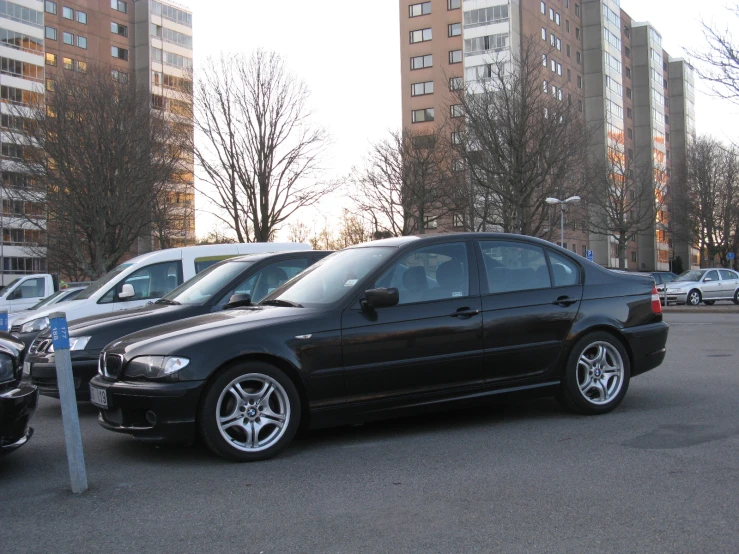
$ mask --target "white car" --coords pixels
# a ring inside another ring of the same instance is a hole
[[[691,270],[683,273],[675,280],[667,284],[665,295],[667,304],[673,303],[697,306],[702,303],[712,305],[719,300],[729,300],[739,305],[739,272],[727,269],[715,268],[713,269],[701,269]]]

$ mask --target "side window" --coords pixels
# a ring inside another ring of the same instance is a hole
[[[737,274],[731,271],[727,270],[719,270],[722,280],[733,280],[737,279]]]
[[[554,280],[554,286],[558,287],[576,285],[580,283],[580,271],[578,266],[571,260],[557,253],[550,252],[549,257],[552,268],[552,273]]]
[[[39,298],[44,296],[45,287],[44,284],[44,279],[40,278],[25,280],[20,286],[18,290],[17,298]]]
[[[277,288],[303,271],[311,264],[309,258],[295,258],[297,259],[284,260],[268,265],[249,277],[222,298],[220,303],[225,304],[233,294],[250,294],[254,303],[258,302],[272,292]]]
[[[118,301],[125,302],[160,298],[178,286],[183,283],[181,260],[149,265],[135,271],[110,290],[97,302],[103,304]],[[125,283],[133,286],[135,294],[132,298],[119,299],[118,294]]]
[[[380,276],[374,284],[374,288],[397,288],[399,292],[399,304],[405,304],[465,297],[469,295],[469,269],[466,244],[461,242],[434,245],[412,251],[401,258]]]
[[[488,291],[492,294],[517,291],[547,288],[551,287],[549,270],[543,248],[519,243],[499,241],[481,241],[480,245],[488,284]]]
[[[705,281],[709,279],[713,281],[718,281],[719,278],[718,273],[716,270],[712,270],[707,273],[703,280]]]

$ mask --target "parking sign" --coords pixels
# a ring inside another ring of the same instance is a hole
[[[586,258],[590,261],[592,262],[594,258],[593,257],[593,251],[591,250],[586,250]]]
[[[735,258],[735,253],[731,252],[730,251],[727,255],[727,259],[730,260],[736,259]]]

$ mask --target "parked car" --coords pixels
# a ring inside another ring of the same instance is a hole
[[[666,304],[665,299],[666,285],[671,282],[675,280],[678,276],[677,274],[670,272],[651,272],[652,277],[653,275],[657,288],[658,293],[660,296],[663,307]]]
[[[0,454],[6,454],[25,444],[32,436],[33,430],[28,424],[35,411],[38,400],[38,391],[36,387],[28,383],[21,382],[21,369],[20,360],[24,344],[6,333],[0,332]]]
[[[702,302],[708,305],[712,305],[719,300],[729,300],[739,305],[739,274],[735,271],[727,269],[697,269],[684,272],[675,280],[667,285],[665,296],[667,303],[687,304],[691,306],[698,306]]]
[[[546,241],[518,235],[494,234],[454,234],[379,240],[343,250],[325,258],[254,305],[249,305],[154,327],[114,341],[101,352],[99,374],[90,381],[92,403],[100,408],[101,426],[145,440],[189,441],[198,433],[215,453],[238,462],[272,457],[288,445],[301,423],[314,428],[388,417],[465,401],[482,400],[509,392],[556,395],[566,407],[583,414],[601,414],[616,408],[626,393],[630,378],[658,366],[664,359],[668,331],[652,276],[616,274]]]
[[[13,313],[28,309],[58,290],[58,282],[56,278],[50,274],[34,274],[32,275],[25,275],[14,280],[0,290],[0,310],[4,310],[9,313]]]
[[[257,254],[229,259],[210,267],[154,303],[140,308],[79,319],[71,323],[69,327],[71,357],[77,398],[81,400],[89,399],[89,381],[97,372],[99,355],[103,347],[122,336],[160,324],[179,321],[189,317],[216,312],[241,305],[248,305],[259,300],[330,252],[302,250],[275,254]],[[54,354],[50,330],[40,333],[31,345],[25,359],[24,370],[43,395],[59,398],[57,383]]]
[[[141,255],[123,263],[90,285],[72,301],[66,303],[63,310],[69,321],[93,315],[110,314],[117,311],[139,307],[162,297],[200,272],[221,260],[240,255],[255,253],[300,250],[310,250],[310,245],[291,243],[252,243],[248,244],[229,244],[196,246],[161,250]],[[27,314],[14,320],[11,329],[12,334],[29,346],[39,333],[49,328],[49,314],[59,310],[55,306],[48,306]]]

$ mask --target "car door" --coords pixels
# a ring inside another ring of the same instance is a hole
[[[483,345],[484,349],[483,372],[486,383],[527,378],[544,374],[551,370],[562,350],[564,342],[578,312],[582,294],[582,269],[571,257],[539,246],[504,240],[485,240],[478,243],[478,250],[483,313]]]
[[[173,290],[183,282],[181,259],[148,265],[136,270],[113,286],[98,302],[98,304],[109,304],[112,311],[124,310],[143,306],[160,298]],[[134,290],[134,296],[129,298],[119,298],[124,284],[130,284]]]
[[[9,312],[15,312],[27,309],[38,303],[45,297],[46,289],[46,280],[42,277],[26,279],[20,283],[12,293],[8,296]]]
[[[342,314],[342,343],[346,390],[349,402],[376,400],[421,393],[428,393],[481,384],[482,329],[476,267],[472,244],[466,241],[436,243],[408,251],[386,267],[368,288],[398,288],[400,301],[396,306],[374,309],[362,309],[359,299]]]
[[[721,297],[721,285],[718,270],[710,270],[704,275],[701,282],[701,288],[703,300],[714,300]]]
[[[719,271],[721,279],[721,297],[724,299],[733,299],[735,292],[739,286],[739,275],[733,271],[723,269]]]

